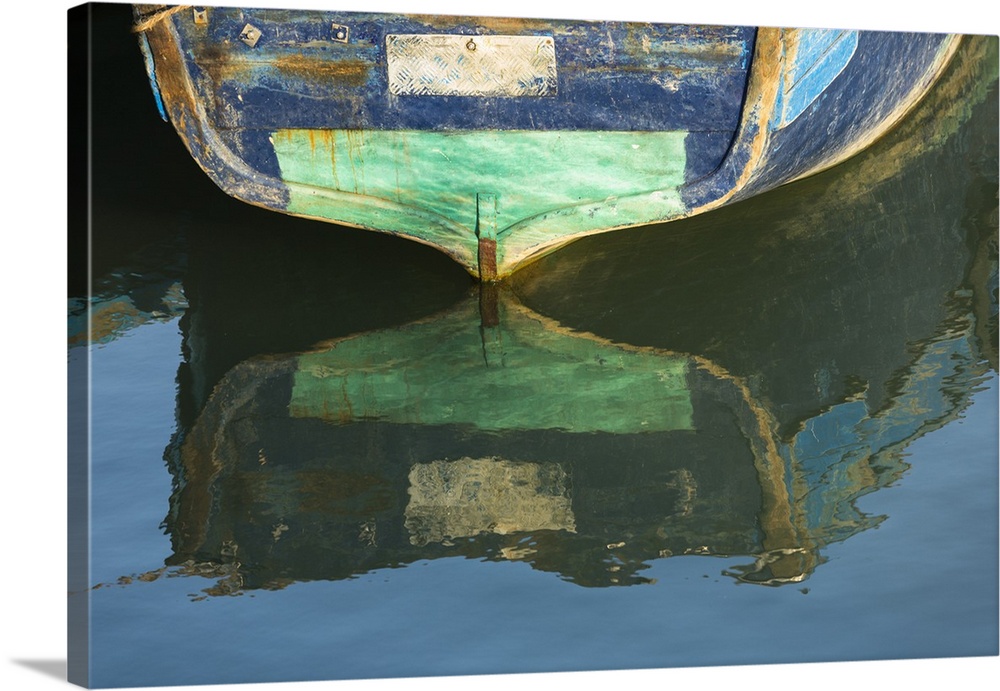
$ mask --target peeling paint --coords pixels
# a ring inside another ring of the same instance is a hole
[[[828,167],[866,147],[902,118],[930,86],[954,52],[957,39],[942,35],[572,21],[420,16],[214,8],[210,24],[196,26],[190,12],[169,11],[146,7],[141,26],[164,110],[196,160],[223,190],[248,202],[284,212],[404,236],[439,248],[476,275],[503,277],[528,262],[584,235],[664,221],[701,213]],[[385,37],[389,34],[553,37],[557,85],[546,98],[508,98],[508,94],[399,96],[388,85]],[[496,248],[482,246],[476,234],[476,197],[485,189],[498,195]],[[261,37],[254,47],[239,43],[239,31],[247,25],[261,28]],[[330,40],[331,26],[351,27],[348,43]]]

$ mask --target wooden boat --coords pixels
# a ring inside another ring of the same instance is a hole
[[[403,236],[441,249],[481,280],[495,280],[571,241],[590,234],[687,217],[746,198],[837,164],[868,146],[901,119],[933,83],[955,50],[959,37],[940,34],[490,18],[151,5],[136,5],[137,27],[157,101],[201,167],[224,191],[246,202],[285,213]]]
[[[622,586],[646,582],[655,563],[687,554],[715,557],[727,577],[767,585],[798,584],[824,565],[832,546],[881,525],[878,504],[859,498],[905,481],[911,442],[961,416],[996,361],[995,171],[988,158],[970,162],[968,151],[996,151],[996,38],[966,40],[935,91],[898,129],[843,167],[807,181],[779,204],[758,205],[754,219],[734,208],[684,223],[684,233],[621,234],[614,242],[584,241],[541,260],[502,285],[482,284],[460,300],[422,280],[399,300],[412,276],[374,275],[362,289],[338,238],[319,235],[308,244],[278,241],[269,227],[248,229],[242,250],[227,237],[192,233],[184,285],[190,303],[180,324],[186,360],[178,370],[178,428],[165,454],[174,489],[164,527],[172,546],[166,569],[132,578],[138,584],[165,572],[212,578],[204,595],[226,595],[314,580],[332,580],[447,557],[519,562],[583,586]],[[361,318],[337,300],[355,300],[365,298]],[[481,310],[481,294],[496,292],[492,310]],[[931,173],[939,182],[917,197],[905,191],[924,188]]]

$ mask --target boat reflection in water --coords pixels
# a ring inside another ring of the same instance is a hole
[[[647,559],[682,553],[749,554],[802,548],[792,521],[783,463],[770,436],[768,414],[749,399],[745,387],[709,362],[694,356],[623,346],[564,331],[502,294],[485,323],[480,320],[478,300],[468,299],[443,315],[406,326],[340,339],[306,354],[244,361],[223,378],[179,450],[179,471],[185,482],[175,498],[171,521],[177,561],[218,561],[227,551],[240,563],[243,586],[258,587],[289,580],[345,577],[378,568],[448,555],[523,560],[587,586],[637,582]],[[796,566],[789,577],[798,578],[808,566]]]
[[[214,577],[207,594],[229,594],[311,580],[332,580],[443,557],[522,561],[584,587],[638,584],[651,561],[691,554],[724,556],[733,579],[770,585],[801,582],[824,562],[824,549],[884,521],[859,509],[855,500],[901,478],[907,444],[959,416],[978,386],[996,365],[996,128],[961,129],[972,118],[996,123],[996,39],[965,46],[934,96],[886,141],[846,165],[755,201],[646,233],[585,239],[517,273],[509,286],[484,288],[431,317],[341,336],[282,354],[255,355],[208,367],[197,351],[218,353],[226,336],[198,311],[224,312],[204,286],[193,291],[184,324],[189,363],[219,372],[182,377],[180,428],[166,454],[176,481],[165,526],[172,539],[171,572]]]

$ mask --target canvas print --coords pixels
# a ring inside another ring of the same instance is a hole
[[[998,622],[998,39],[995,35],[383,12],[95,3],[69,10],[71,110],[89,113],[70,124],[70,264],[69,278],[70,490],[69,679],[92,688],[366,679],[997,656]]]

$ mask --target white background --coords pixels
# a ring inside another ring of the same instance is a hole
[[[65,291],[66,11],[73,3],[42,0],[7,3],[0,29],[3,77],[0,100],[3,122],[2,141],[3,199],[7,207],[0,250],[3,309],[3,398],[5,405],[0,446],[0,578],[2,582],[0,678],[3,688],[14,691],[64,688],[66,577]],[[940,3],[892,3],[903,10],[893,11],[871,0],[837,0],[822,8],[814,1],[755,3],[709,0],[681,3],[646,0],[614,0],[602,3],[561,0],[275,0],[249,4],[259,6],[478,15],[881,29],[998,34],[997,11],[990,0],[946,0]],[[587,685],[698,689],[787,686],[830,689],[900,688],[904,689],[981,688],[984,679],[1000,679],[1000,658],[954,660],[747,667],[596,673],[582,675]],[[467,689],[546,688],[580,683],[580,674],[381,681],[213,686],[221,691],[278,691],[400,689]]]

